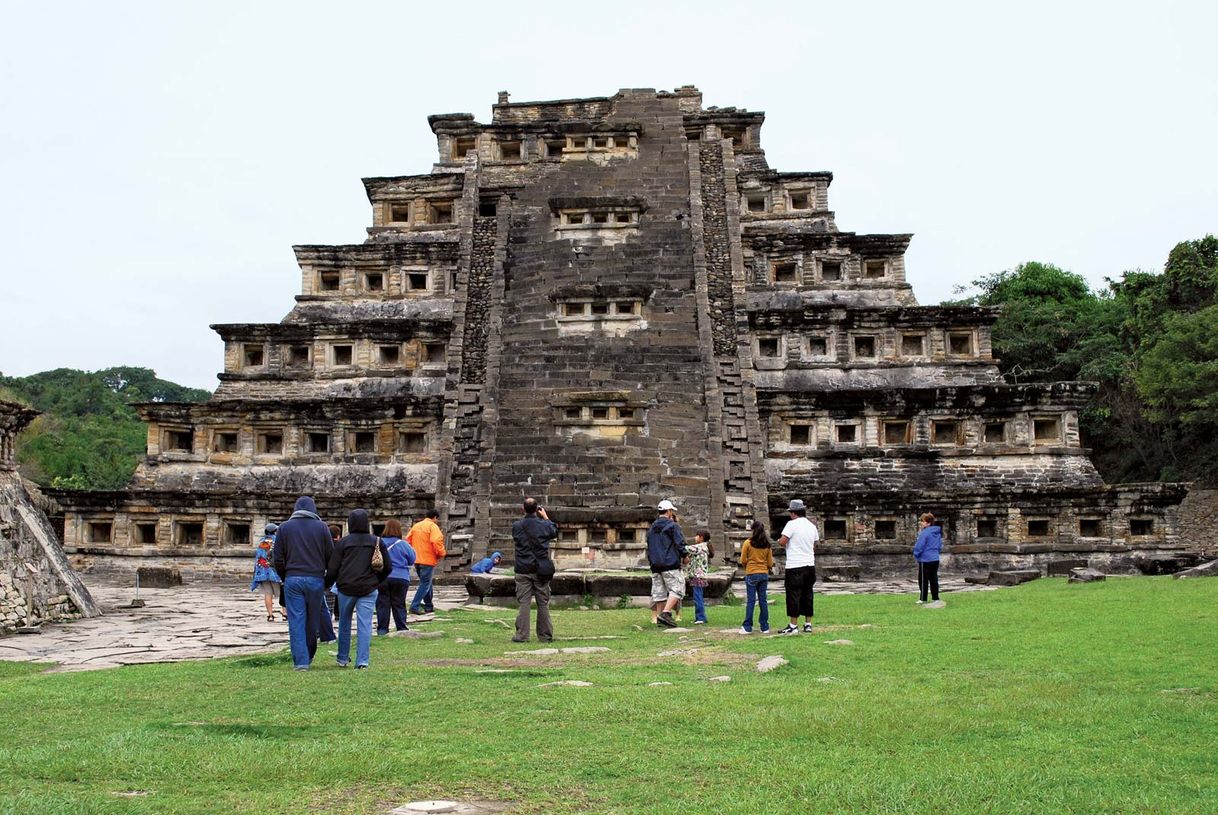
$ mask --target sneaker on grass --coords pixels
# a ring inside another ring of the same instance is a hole
[[[658,615],[657,623],[659,626],[673,628],[677,626],[675,621],[671,612],[663,612]]]
[[[811,623],[805,623],[803,627],[803,633],[813,633],[813,628]]]
[[[749,634],[753,633],[752,630],[747,628],[742,627],[739,631],[740,634]]]
[[[797,633],[798,629],[796,625],[792,624],[788,624],[786,627],[779,631],[780,634],[790,634]]]

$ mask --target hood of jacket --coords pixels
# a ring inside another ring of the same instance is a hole
[[[314,500],[309,496],[302,496],[295,501],[294,511],[291,517],[310,517],[320,520]]]
[[[369,517],[367,511],[363,509],[355,509],[348,515],[348,532],[351,534],[366,534],[370,532],[370,528]]]

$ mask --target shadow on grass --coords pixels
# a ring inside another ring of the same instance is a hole
[[[314,735],[318,728],[312,725],[275,725],[247,724],[228,722],[159,722],[148,725],[149,729],[167,732],[205,736],[235,736],[247,738],[272,739],[279,740],[310,737]]]
[[[285,652],[281,653],[261,654],[236,659],[232,660],[231,664],[237,667],[248,668],[261,668],[274,666],[291,664],[291,657],[290,653]]]

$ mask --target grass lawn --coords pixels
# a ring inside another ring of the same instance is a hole
[[[515,802],[518,813],[644,813],[648,815],[816,812],[883,813],[1218,813],[1218,579],[1131,578],[1081,586],[1049,579],[998,592],[947,595],[946,610],[917,609],[911,596],[817,597],[818,633],[791,637],[726,636],[717,631],[740,624],[741,607],[713,607],[709,629],[696,629],[686,642],[650,627],[646,610],[557,611],[558,637],[621,635],[621,639],[558,642],[559,646],[605,646],[609,653],[505,658],[505,651],[542,647],[511,644],[507,609],[446,612],[441,639],[375,641],[370,671],[339,670],[324,645],[312,672],[293,672],[286,654],[64,674],[40,673],[41,667],[0,662],[0,812],[45,813],[382,812],[405,801],[436,797],[477,797]],[[779,653],[791,662],[773,673],[757,674],[752,662]],[[591,681],[594,687],[537,687],[564,679]],[[681,647],[700,649],[688,655],[657,655]],[[513,669],[512,673],[478,673],[487,667]],[[842,637],[855,645],[827,645]],[[708,682],[725,673],[731,683]]]

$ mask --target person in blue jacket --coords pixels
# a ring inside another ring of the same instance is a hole
[[[390,519],[385,525],[382,535],[382,540],[389,554],[391,570],[387,578],[379,587],[376,606],[377,636],[388,635],[391,614],[397,631],[408,631],[406,603],[410,581],[411,567],[416,563],[416,553],[412,546],[402,538],[402,526],[398,519]]]
[[[471,572],[477,574],[489,574],[493,568],[499,564],[502,558],[501,552],[497,551],[491,555],[480,560],[471,568]]]
[[[925,513],[920,516],[919,527],[920,531],[913,549],[913,554],[918,564],[919,586],[920,599],[916,603],[922,604],[927,602],[928,588],[933,602],[939,601],[939,590],[938,573],[942,543],[942,528],[935,524],[935,516],[930,513]]]

